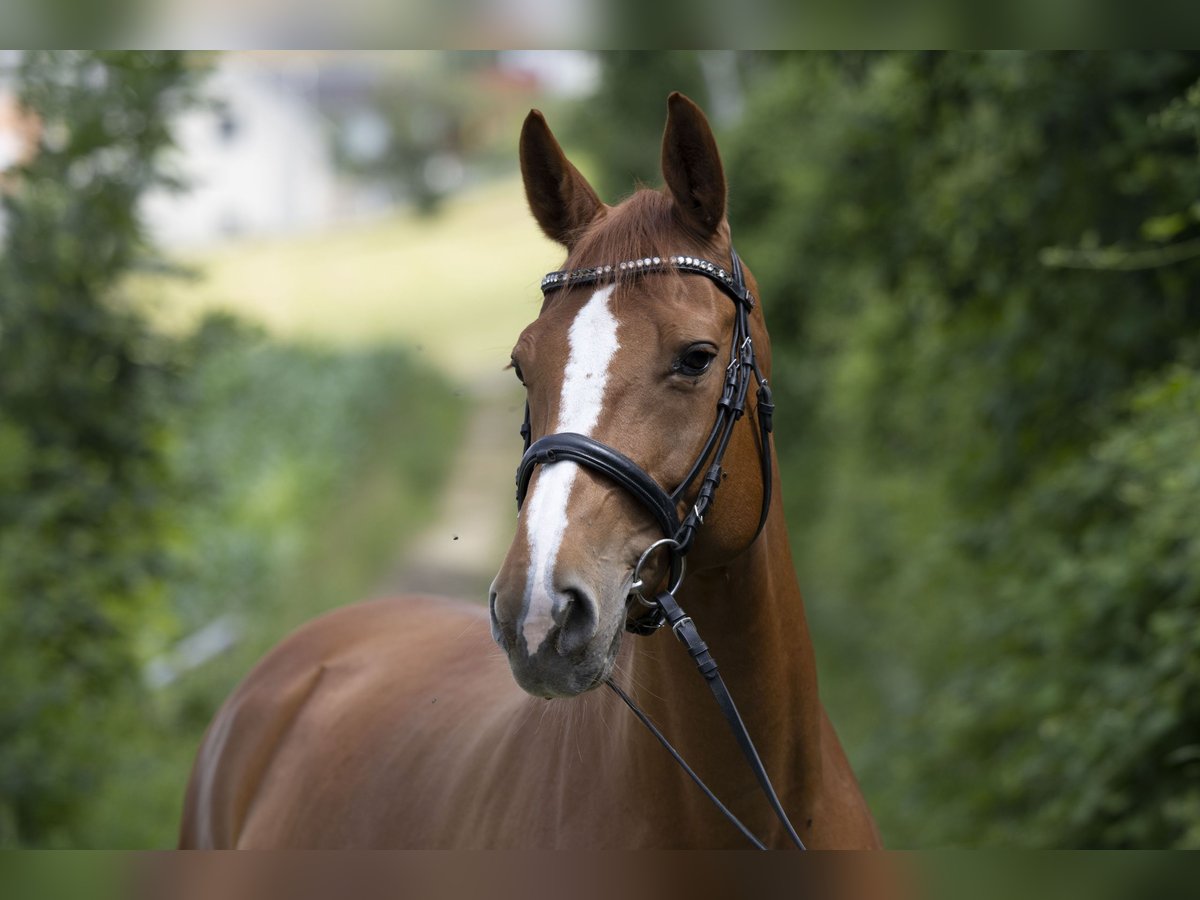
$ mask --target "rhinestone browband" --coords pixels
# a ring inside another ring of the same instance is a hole
[[[733,273],[718,265],[699,257],[674,255],[667,257],[647,257],[614,264],[551,272],[541,280],[541,290],[543,294],[572,285],[595,283],[617,277],[625,273],[637,273],[673,270],[697,273],[708,277],[723,287],[734,299],[753,306],[753,298],[744,287],[740,287]]]

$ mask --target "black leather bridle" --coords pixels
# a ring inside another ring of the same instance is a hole
[[[550,273],[540,282],[544,297],[569,287],[592,285],[621,278],[671,270],[702,275],[713,282],[735,302],[736,312],[728,362],[713,427],[688,473],[670,493],[651,476],[621,452],[586,435],[568,432],[546,435],[532,444],[528,402],[521,431],[525,448],[516,476],[516,501],[520,509],[536,466],[569,460],[599,472],[629,491],[652,515],[668,541],[672,581],[679,580],[683,556],[687,554],[723,476],[722,462],[736,423],[744,415],[751,378],[757,383],[757,411],[763,492],[761,510],[755,538],[761,533],[769,513],[772,483],[771,457],[768,439],[774,409],[770,387],[758,366],[749,329],[749,315],[756,302],[745,284],[741,261],[732,248],[730,269],[693,256],[648,257],[614,264]],[[660,608],[651,603],[651,614],[627,621],[627,631],[648,635],[666,622]],[[707,469],[689,511],[681,519],[677,509],[707,463]]]
[[[746,286],[740,258],[732,248],[729,270],[704,259],[686,255],[652,257],[547,274],[540,284],[544,297],[563,289],[672,270],[707,277],[734,301],[736,310],[728,364],[713,428],[686,476],[672,492],[665,491],[652,476],[618,450],[583,434],[567,432],[547,435],[531,443],[530,409],[527,401],[521,431],[525,449],[516,473],[516,501],[520,510],[536,466],[571,461],[597,471],[623,487],[649,511],[666,536],[653,544],[642,556],[634,570],[635,583],[648,556],[660,545],[669,547],[669,587],[650,601],[637,594],[650,613],[626,620],[626,629],[636,634],[651,634],[666,623],[687,649],[710,688],[766,798],[794,844],[801,850],[807,849],[785,813],[734,702],[704,641],[675,598],[683,577],[683,563],[723,476],[722,463],[736,423],[744,414],[751,377],[757,382],[757,412],[762,483],[762,506],[754,541],[761,534],[769,514],[773,477],[769,444],[774,408],[770,389],[757,364],[748,319],[756,302]],[[606,685],[620,697],[720,811],[759,850],[767,847],[717,798],[634,701],[610,678]],[[702,470],[706,471],[689,511],[681,518],[677,510]]]

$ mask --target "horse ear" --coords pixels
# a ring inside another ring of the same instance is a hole
[[[713,236],[724,219],[726,207],[726,183],[715,139],[705,115],[695,103],[678,91],[668,97],[668,117],[663,139],[662,168],[665,181],[686,224],[705,238]]]
[[[540,111],[534,109],[527,115],[520,137],[520,163],[526,195],[533,216],[548,237],[570,248],[581,230],[599,214],[604,205],[588,182],[566,157]]]

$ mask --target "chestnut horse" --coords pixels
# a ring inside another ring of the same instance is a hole
[[[513,542],[491,589],[490,614],[482,605],[422,597],[389,599],[341,608],[297,630],[258,665],[217,713],[199,751],[186,798],[180,846],[195,848],[709,848],[746,846],[744,837],[719,814],[612,691],[595,689],[610,677],[634,697],[729,808],[769,846],[788,846],[785,830],[773,815],[703,681],[667,627],[646,636],[626,635],[634,570],[643,551],[663,534],[659,522],[623,486],[589,465],[562,460],[532,472]],[[746,416],[731,432],[716,497],[689,547],[689,573],[677,596],[709,642],[788,815],[810,848],[878,847],[877,831],[818,693],[813,651],[791,558],[780,492],[764,493],[775,450],[767,433],[752,426],[757,401],[750,396]],[[532,437],[571,431],[616,449],[662,486],[681,483],[704,448],[726,379],[724,359],[740,313],[716,280],[664,267],[655,271],[554,290],[514,346],[512,364],[526,388]],[[565,156],[539,111],[530,112],[521,134],[520,157],[527,199],[541,229],[568,250],[565,270],[686,257],[732,264],[725,178],[711,129],[697,105],[673,93],[662,147],[664,190],[641,189],[617,206],[607,206]],[[749,332],[764,379],[770,373],[770,348],[760,305],[747,303]],[[666,560],[654,557],[645,576],[650,584],[667,578]],[[695,485],[677,499],[679,513],[699,502]],[[749,297],[759,293],[747,270]]]

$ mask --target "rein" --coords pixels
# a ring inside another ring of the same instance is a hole
[[[690,618],[675,599],[685,573],[684,561],[724,474],[722,465],[736,422],[744,416],[751,378],[757,383],[757,413],[763,494],[760,517],[753,541],[762,533],[769,513],[773,480],[769,444],[774,408],[770,389],[757,364],[748,319],[756,301],[746,286],[740,258],[731,247],[731,269],[691,256],[653,257],[547,274],[540,284],[544,296],[565,288],[602,283],[626,276],[675,271],[707,277],[734,301],[736,312],[729,356],[714,424],[696,460],[678,486],[668,493],[655,479],[620,451],[584,435],[569,432],[547,435],[532,443],[528,400],[521,430],[525,448],[516,475],[516,502],[520,511],[536,466],[571,460],[601,473],[625,488],[647,509],[666,535],[646,549],[635,567],[630,599],[639,601],[650,612],[626,621],[626,630],[639,635],[651,634],[667,624],[695,661],[766,798],[794,844],[801,850],[807,849],[783,809],[745,725],[707,647]],[[716,807],[758,850],[768,848],[718,799],[632,699],[610,677],[605,684],[623,700]],[[643,596],[642,566],[658,547],[666,547],[669,554],[669,588],[650,600]],[[690,510],[680,519],[677,508],[703,469],[704,475]]]

